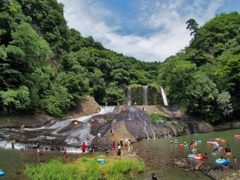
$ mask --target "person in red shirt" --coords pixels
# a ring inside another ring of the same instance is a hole
[[[115,150],[116,148],[116,143],[114,141],[112,144],[112,150]]]
[[[86,145],[84,141],[81,146],[82,148],[82,154],[85,154],[86,149]]]

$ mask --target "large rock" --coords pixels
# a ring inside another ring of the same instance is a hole
[[[84,95],[84,100],[81,102],[79,104],[75,109],[71,111],[67,117],[68,118],[74,118],[78,117],[83,116],[94,114],[99,112],[100,108],[99,104],[97,103],[93,97],[86,95],[85,97]]]

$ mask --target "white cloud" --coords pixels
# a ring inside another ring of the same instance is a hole
[[[153,0],[147,1],[143,0],[139,0],[135,7],[138,8],[138,12],[137,19],[131,19],[130,16],[127,23],[126,21],[127,26],[133,21],[132,26],[136,26],[144,30],[145,34],[141,35],[134,33],[121,35],[116,31],[125,29],[126,25],[119,23],[122,22],[121,18],[121,14],[119,15],[110,9],[100,1],[92,0],[58,0],[65,5],[65,11],[64,15],[70,28],[74,28],[79,31],[84,37],[91,36],[97,41],[101,42],[105,47],[112,50],[125,55],[132,56],[143,61],[163,61],[171,55],[173,55],[188,45],[191,38],[190,33],[186,28],[186,21],[191,18],[193,18],[201,25],[202,25],[211,18],[213,18],[216,11],[223,4],[223,0],[211,1],[203,0],[205,1],[194,0],[191,4],[186,0],[177,0],[179,1],[171,0],[167,1],[159,0]],[[108,22],[109,18],[114,20],[114,24],[109,25]],[[128,27],[130,29],[134,29],[134,27]]]

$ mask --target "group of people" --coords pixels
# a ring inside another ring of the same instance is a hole
[[[112,150],[116,150],[116,156],[115,158],[119,157],[120,159],[122,156],[122,148],[124,147],[123,143],[123,139],[121,139],[119,143],[116,144],[115,140],[114,142],[113,140],[112,146]],[[132,149],[132,148],[131,140],[130,139],[126,139],[126,145],[128,149],[127,150],[128,153],[131,153]]]
[[[230,165],[230,160],[232,157],[232,151],[228,143],[224,149],[225,156],[220,158],[220,162],[223,161],[220,168],[224,171],[226,171]],[[194,156],[201,157],[201,160],[208,160],[208,156],[206,152],[203,156],[200,151],[196,154],[193,152],[195,152],[198,145],[196,141],[194,140],[192,140],[190,144],[191,149],[192,147],[192,151],[190,155],[190,156]],[[225,142],[226,142],[226,139],[218,138],[213,140],[212,139],[212,144],[215,144],[215,149],[214,147],[213,153],[217,153],[215,152],[221,149],[219,148],[224,148],[216,141]],[[237,161],[236,157],[233,157],[233,167],[235,167],[237,162]],[[186,142],[184,142],[184,146],[187,146]]]

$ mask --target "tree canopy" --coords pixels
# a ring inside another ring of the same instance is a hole
[[[186,24],[192,38],[188,46],[179,52],[167,58],[163,63],[157,62],[144,62],[107,49],[100,43],[95,41],[92,36],[84,37],[77,30],[69,28],[63,15],[63,9],[64,5],[54,0],[0,0],[0,115],[7,115],[16,113],[34,113],[43,112],[55,117],[62,117],[81,102],[86,94],[93,96],[99,104],[115,105],[126,100],[126,87],[132,85],[163,85],[171,104],[180,106],[184,112],[194,117],[211,122],[222,120],[233,120],[240,117],[240,15],[236,12],[219,14],[201,27],[194,19],[187,20]]]

